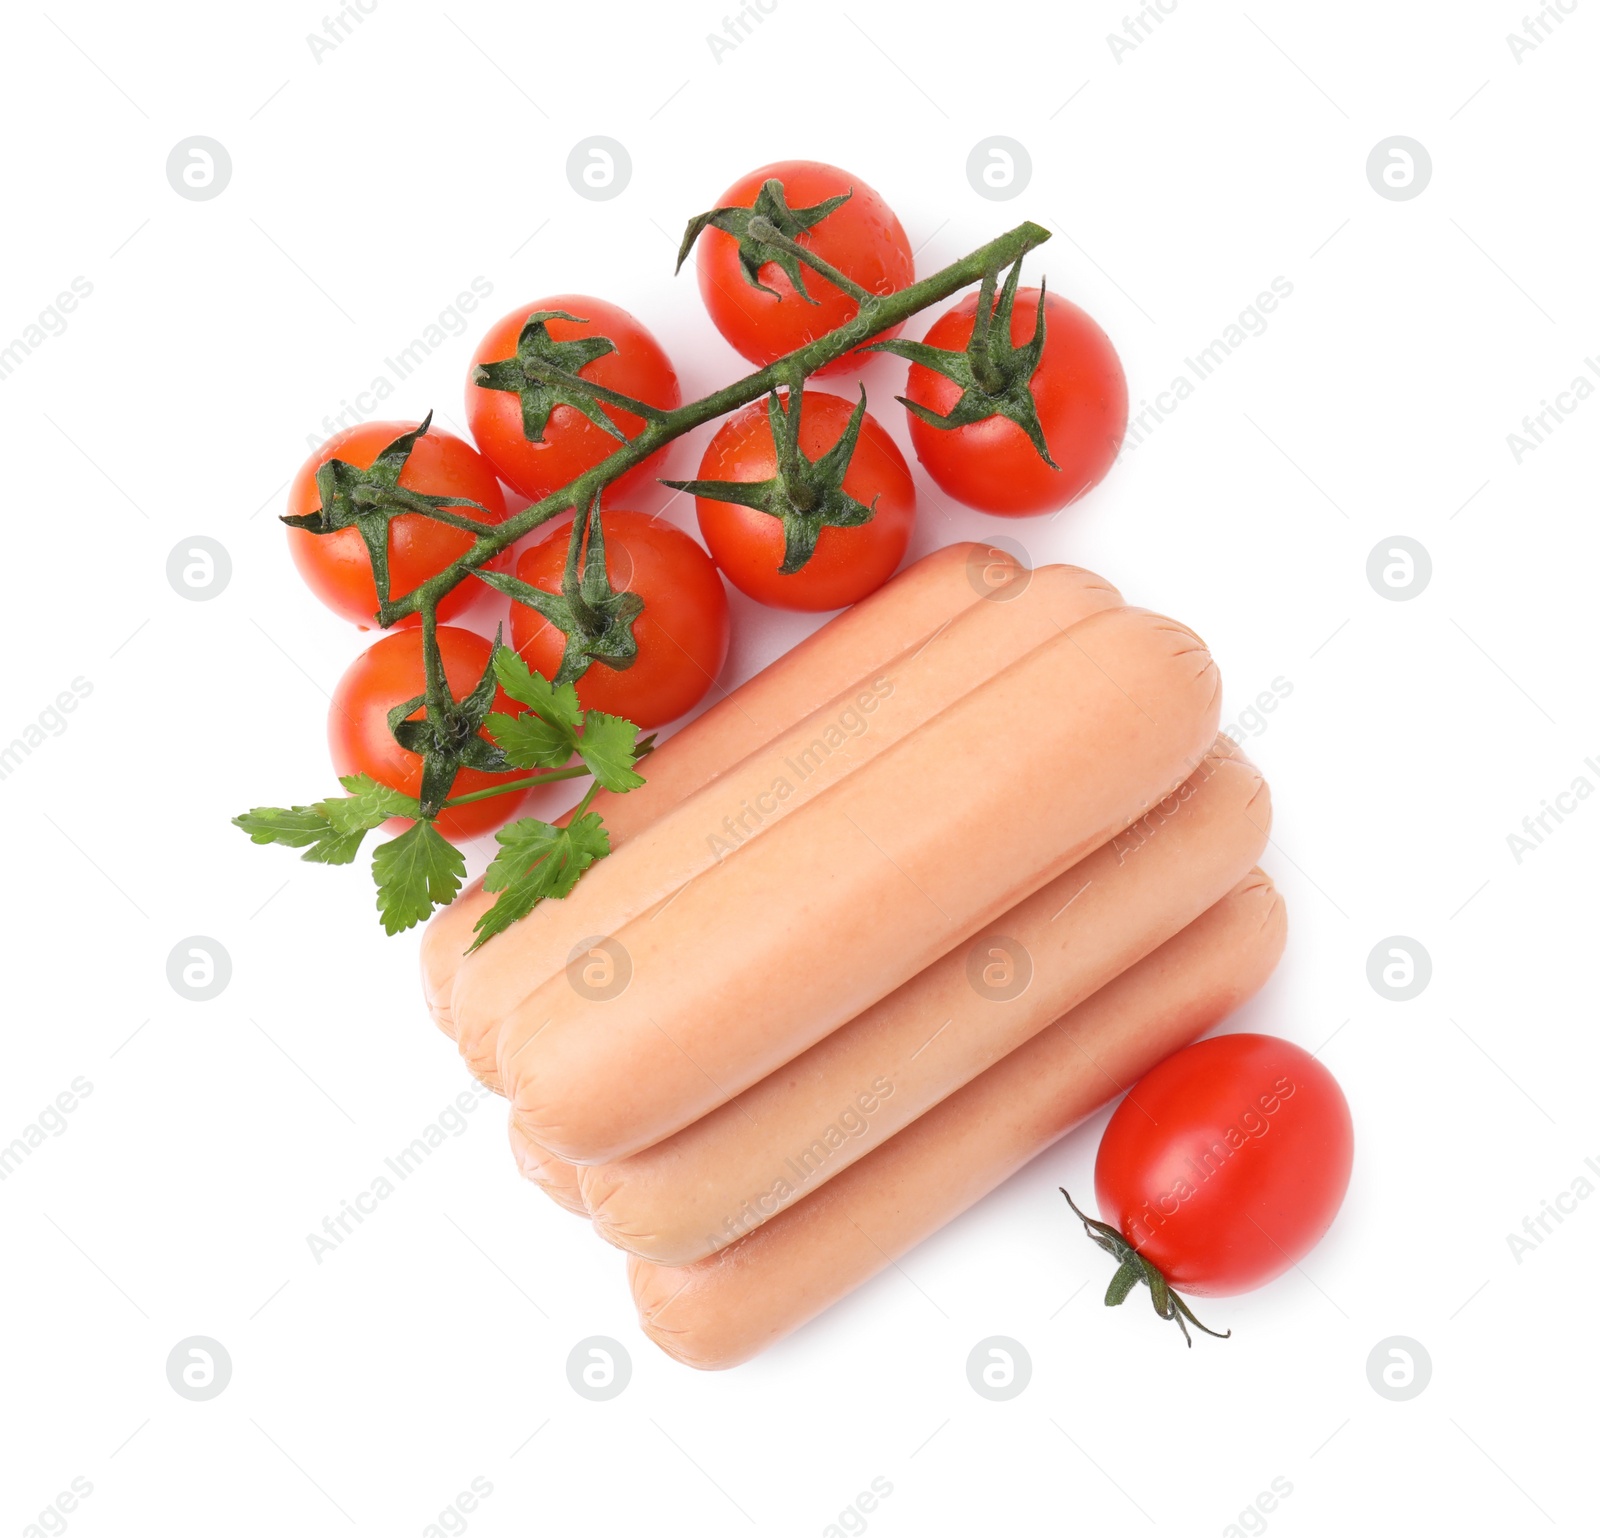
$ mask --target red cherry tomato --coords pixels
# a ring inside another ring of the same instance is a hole
[[[328,717],[329,747],[335,770],[341,776],[362,773],[411,797],[420,793],[423,759],[398,745],[387,724],[387,712],[395,706],[426,691],[421,631],[412,627],[387,634],[351,663],[335,688]],[[445,625],[437,633],[446,679],[453,698],[466,697],[481,679],[493,649],[490,642],[473,632]],[[527,798],[527,790],[491,797],[440,813],[435,824],[444,837],[457,841],[482,835],[512,819]],[[482,790],[506,779],[524,777],[528,771],[516,770],[502,776],[464,767],[457,775],[451,796]],[[497,689],[492,710],[514,714],[520,708]],[[409,819],[392,819],[387,826],[397,829],[409,826]],[[410,719],[423,716],[420,707]]]
[[[538,501],[616,451],[622,443],[570,406],[556,405],[538,444],[525,437],[520,397],[511,391],[486,388],[474,383],[478,365],[514,357],[525,320],[535,311],[560,311],[582,318],[577,322],[552,319],[546,324],[550,338],[558,343],[589,336],[605,336],[616,348],[577,370],[584,379],[666,410],[680,405],[679,383],[671,362],[652,334],[627,311],[601,300],[576,294],[560,294],[518,307],[494,324],[479,344],[468,367],[465,411],[474,440],[504,481],[532,501]],[[663,450],[612,482],[612,491],[621,497],[645,489],[659,472]],[[631,439],[647,425],[641,417],[604,404],[599,408]]]
[[[839,609],[878,589],[893,573],[907,550],[914,523],[916,500],[914,483],[903,454],[883,427],[869,414],[865,415],[843,488],[853,499],[876,509],[870,521],[855,527],[823,526],[811,558],[796,573],[781,573],[785,542],[782,520],[761,510],[697,496],[699,527],[714,559],[737,589],[767,605],[806,612]],[[765,401],[753,403],[726,420],[706,449],[696,478],[705,480],[762,481],[775,476],[778,460]],[[810,389],[801,396],[800,449],[813,462],[839,441],[854,407],[852,401]]]
[[[1243,1032],[1200,1041],[1169,1057],[1138,1082],[1110,1119],[1096,1158],[1095,1185],[1100,1212],[1182,1294],[1231,1295],[1261,1286],[1304,1258],[1331,1225],[1346,1192],[1352,1167],[1353,1137],[1349,1107],[1336,1081],[1317,1059],[1287,1040]]]
[[[728,604],[722,582],[711,559],[689,535],[658,518],[629,510],[606,510],[602,514],[607,570],[614,591],[631,590],[642,598],[645,606],[631,628],[639,651],[630,667],[617,671],[595,659],[575,684],[581,705],[623,717],[644,729],[661,725],[687,712],[706,695],[726,659],[730,632]],[[552,678],[562,662],[566,636],[535,611],[515,602],[511,610],[511,642],[534,670]],[[524,582],[553,593],[560,593],[571,524],[568,518],[521,555],[515,574]]]
[[[793,210],[813,206],[848,191],[851,199],[798,235],[797,240],[871,293],[885,294],[910,285],[915,273],[910,243],[896,215],[870,186],[835,166],[797,159],[770,164],[741,177],[718,199],[717,207],[752,207],[765,181],[774,178],[784,183],[786,205]],[[700,292],[714,324],[727,341],[748,360],[762,366],[849,321],[858,311],[856,301],[828,280],[802,266],[805,290],[816,303],[808,303],[796,294],[789,278],[776,263],[765,263],[758,275],[771,294],[749,284],[739,263],[737,239],[722,230],[707,227],[696,246]],[[858,368],[862,360],[852,353],[817,371],[824,375]],[[897,326],[882,333],[879,339],[897,334]]]
[[[350,527],[325,536],[290,526],[287,531],[292,559],[311,590],[326,606],[363,629],[373,628],[378,601],[366,546],[356,529]],[[467,442],[435,426],[414,445],[398,480],[399,487],[425,494],[464,497],[481,504],[486,514],[469,507],[446,509],[479,521],[501,522],[506,514],[502,491],[492,466]],[[399,598],[462,556],[472,544],[475,536],[420,514],[402,513],[389,523],[390,596]],[[295,516],[314,514],[322,504],[315,473],[327,461],[336,458],[366,470],[389,443],[418,427],[416,422],[380,421],[365,423],[334,435],[308,458],[291,481],[287,511]],[[440,618],[455,617],[476,597],[471,579],[458,586],[439,603]],[[502,570],[509,562],[499,556],[488,566]],[[413,614],[399,623],[412,626],[420,622]]]
[[[1127,387],[1120,360],[1106,335],[1086,312],[1052,292],[1045,303],[1046,339],[1040,363],[1031,381],[1040,426],[1057,470],[1045,463],[1019,425],[999,415],[953,429],[939,429],[907,412],[914,452],[937,484],[956,500],[981,511],[1010,517],[1054,512],[1077,499],[1101,480],[1119,453],[1127,424]],[[959,384],[918,363],[909,369],[906,398],[942,416],[948,413],[962,394]],[[972,335],[979,298],[975,293],[938,318],[923,340],[931,346],[961,352]],[[1022,347],[1034,336],[1039,289],[1019,289],[1012,314],[1011,341]]]

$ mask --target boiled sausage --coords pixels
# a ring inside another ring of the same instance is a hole
[[[1115,1093],[1225,1017],[1264,983],[1281,953],[1285,931],[1282,901],[1268,879],[1257,870],[1199,919],[1059,1021],[811,1195],[740,1241],[689,1267],[667,1267],[630,1257],[629,1276],[642,1327],[668,1353],[691,1366],[720,1369],[742,1362],[826,1309],[991,1191]]]
[[[1224,736],[1193,776],[1128,829],[808,1051],[672,1137],[623,1161],[574,1171],[598,1232],[620,1247],[663,1264],[686,1264],[724,1246],[814,1191],[1170,938],[1221,898],[1248,872],[1265,847],[1271,800],[1261,775]]]
[[[500,1074],[522,1130],[544,1149],[578,1164],[617,1160],[672,1134],[804,1051],[1067,869],[1181,784],[1201,761],[1215,734],[1220,678],[1202,642],[1186,628],[1151,612],[1117,607],[1062,628],[984,680],[985,655],[938,641],[890,669],[878,727],[889,743],[859,757],[846,747],[813,764],[819,791],[718,849],[724,811],[767,765],[750,759],[685,801],[587,874],[569,899],[544,906],[461,967],[454,1009],[463,1037],[498,1033]],[[982,629],[984,611],[1027,609],[1043,572],[1014,605],[977,604],[943,633]],[[602,952],[611,967],[595,982],[585,968]]]

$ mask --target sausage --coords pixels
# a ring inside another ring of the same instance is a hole
[[[957,614],[983,597],[1004,601],[1027,571],[1004,551],[966,541],[942,548],[913,564],[872,595],[830,621],[677,732],[648,760],[645,786],[623,796],[601,790],[591,805],[603,815],[614,847],[790,725],[819,708],[860,677],[928,639]],[[428,923],[420,949],[423,990],[432,1018],[447,1035],[456,1035],[450,1005],[457,967],[473,939],[473,926],[494,900],[482,890],[480,877]],[[493,1069],[492,1053],[473,1067],[487,1083]],[[1109,606],[1123,601],[1110,585],[1096,578]]]
[[[813,767],[826,788],[708,860],[722,811],[750,780],[747,763],[696,794],[587,875],[569,899],[542,908],[460,969],[454,1004],[464,1034],[486,1017],[500,1021],[498,1067],[522,1129],[540,1146],[577,1164],[612,1161],[661,1140],[778,1068],[1069,867],[1175,788],[1199,764],[1216,731],[1220,678],[1201,640],[1185,627],[1147,611],[1119,608],[1099,611],[1043,641],[976,687],[968,679],[983,666],[971,647],[937,644],[887,670],[894,683],[877,730],[898,738],[854,767],[847,748]],[[1028,618],[1042,572],[1014,604],[977,604],[946,627],[946,638],[1004,609]],[[586,955],[618,968],[590,978]],[[788,734],[772,747],[799,752]]]
[[[805,807],[1050,636],[1058,636],[1084,616],[1114,606],[1120,596],[1099,578],[1077,568],[1057,566],[1036,570],[1015,599],[971,604],[930,637],[871,672],[857,675],[845,689],[651,823],[648,837],[595,866],[569,898],[545,905],[458,968],[452,1002],[461,1053],[480,1072],[493,1060],[502,1024],[544,982],[555,983],[565,1002],[583,1002],[566,977],[585,945],[666,906],[682,888],[743,846],[763,843]]]
[[[577,1183],[577,1168],[546,1153],[524,1135],[508,1112],[508,1130],[511,1149],[519,1172],[523,1177],[539,1187],[559,1205],[575,1214],[587,1216],[587,1210]]]
[[[621,1247],[663,1263],[684,1264],[719,1247],[815,1188],[1159,944],[1217,900],[1260,855],[1270,824],[1270,794],[1259,773],[1230,740],[1220,736],[1203,765],[1185,784],[1111,841],[999,921],[750,1090],[664,1141],[618,1163],[576,1168],[540,1149],[537,1180],[547,1184],[557,1169],[564,1192],[577,1192],[601,1235]],[[992,997],[973,987],[970,969],[982,965],[986,940],[1001,936],[1022,944],[1031,972],[1020,995]]]
[[[791,1209],[716,1254],[687,1267],[665,1267],[631,1256],[627,1268],[643,1331],[669,1354],[691,1366],[712,1370],[741,1363],[822,1312],[969,1207],[1156,1063],[1224,1018],[1265,982],[1283,949],[1285,922],[1282,902],[1268,878],[1256,870],[1203,916],[1045,1031]]]
[[[1031,972],[1020,995],[988,997],[969,980],[975,954],[981,967],[986,935],[962,946],[750,1090],[649,1149],[613,1164],[574,1168],[513,1132],[522,1173],[548,1188],[559,1185],[563,1205],[592,1214],[598,1232],[620,1247],[664,1263],[687,1264],[770,1216],[868,1151],[1030,1034],[1125,969],[1215,902],[1259,856],[1271,823],[1270,793],[1255,766],[1224,735],[1185,784],[1097,851],[990,927],[992,935],[1023,943]]]
[[[610,968],[612,959],[592,951],[593,938],[613,936],[631,920],[643,919],[738,846],[772,830],[863,764],[875,758],[1048,635],[1058,635],[1087,614],[1112,607],[1120,596],[1100,579],[1077,568],[1058,566],[1034,571],[1024,591],[1007,603],[973,603],[913,650],[858,680],[819,709],[775,737],[650,825],[649,853],[604,861],[571,897],[541,909],[488,949],[465,960],[457,971],[452,1007],[461,1052],[475,1072],[504,1074],[495,1054],[502,1024],[543,979],[568,1003],[582,1003],[568,979],[586,948],[598,967]],[[524,1127],[539,1142],[535,1127]]]
[[[618,1163],[580,1168],[573,1173],[597,1231],[615,1245],[657,1262],[681,1266],[719,1249],[821,1186],[1170,938],[1224,896],[1251,868],[1266,845],[1271,799],[1263,778],[1227,737],[1221,737],[1195,775],[1128,829],[790,1063],[670,1138]]]

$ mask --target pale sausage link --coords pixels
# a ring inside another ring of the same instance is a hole
[[[461,1052],[480,1074],[505,1053],[499,1042],[503,1025],[541,986],[560,981],[563,997],[575,997],[566,980],[573,955],[596,936],[618,939],[624,927],[665,909],[681,889],[727,859],[729,864],[776,833],[835,786],[857,774],[1040,645],[1086,617],[1114,606],[1118,595],[1100,579],[1073,567],[1040,568],[1010,599],[970,604],[932,635],[872,672],[860,674],[830,700],[653,821],[617,853],[594,866],[568,898],[544,905],[460,965],[451,1003]]]
[[[1262,854],[1270,822],[1270,797],[1260,773],[1225,736],[1182,787],[1113,839],[876,1004],[747,1091],[661,1143],[620,1162],[573,1171],[598,1233],[619,1247],[664,1264],[688,1264],[726,1245],[815,1190],[1170,938],[1228,892]]]
[[[1059,1021],[803,1201],[723,1251],[687,1267],[666,1267],[631,1257],[627,1268],[643,1331],[667,1352],[690,1366],[715,1370],[744,1361],[824,1311],[972,1205],[1170,1053],[1215,1025],[1262,986],[1283,950],[1284,907],[1269,879],[1256,870],[1207,913]],[[1048,1188],[1058,1183],[1042,1171],[1039,1182]]]
[[[1200,762],[1215,736],[1220,680],[1204,645],[1190,630],[1149,611],[1112,608],[1060,631],[1014,663],[675,891],[665,910],[592,929],[631,964],[631,982],[619,989],[582,989],[559,972],[502,1016],[499,1064],[522,1129],[539,1145],[576,1163],[598,1163],[629,1155],[679,1129],[793,1058],[1062,872],[1179,785]],[[580,922],[595,922],[665,842],[669,868],[716,803],[708,790],[580,882],[596,884]],[[496,964],[515,972],[520,957],[513,947]]]

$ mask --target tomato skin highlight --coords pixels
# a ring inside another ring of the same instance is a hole
[[[323,536],[292,526],[286,528],[292,560],[313,593],[329,608],[364,630],[374,628],[378,602],[366,545],[353,527]],[[399,486],[425,494],[464,496],[488,509],[487,521],[499,523],[506,515],[503,493],[492,465],[467,442],[435,426],[414,445],[399,479]],[[391,597],[399,598],[464,555],[475,540],[472,534],[418,514],[403,513],[391,521],[389,531]],[[289,515],[312,515],[321,505],[315,472],[334,457],[366,470],[387,445],[419,425],[414,421],[373,421],[334,434],[303,463],[292,480],[288,498]],[[441,601],[438,612],[443,620],[459,615],[476,596],[470,582],[463,582]],[[486,515],[468,506],[451,510],[482,522]],[[400,626],[416,626],[421,622],[413,613],[400,621]],[[485,565],[500,570],[509,563],[498,557]]]
[[[1095,1185],[1101,1218],[1115,1226],[1181,1295],[1222,1296],[1253,1290],[1291,1268],[1313,1248],[1334,1221],[1348,1186],[1353,1158],[1353,1130],[1348,1104],[1335,1079],[1315,1057],[1290,1042],[1262,1034],[1240,1033],[1199,1041],[1165,1060],[1136,1084],[1110,1119],[1096,1156]]]
[[[609,337],[617,350],[581,368],[581,377],[665,410],[675,409],[682,399],[675,369],[653,334],[625,309],[586,295],[560,294],[519,306],[492,325],[474,352],[466,375],[465,406],[471,436],[503,480],[530,501],[539,501],[620,448],[623,444],[567,405],[558,405],[551,414],[542,443],[530,443],[524,435],[520,398],[513,392],[482,387],[473,382],[478,364],[513,358],[525,320],[534,311],[555,310],[581,317],[584,323],[551,319],[546,328],[555,342],[593,335]],[[661,469],[665,448],[610,483],[612,494],[622,498],[647,488]],[[612,406],[600,407],[630,439],[647,425],[642,418]]]
[[[397,629],[376,642],[350,664],[336,686],[328,715],[328,741],[334,768],[340,776],[362,773],[407,795],[417,796],[421,788],[422,758],[401,747],[388,728],[387,712],[396,705],[426,691],[421,630]],[[480,680],[492,653],[492,643],[472,631],[443,625],[436,631],[447,682],[453,698],[465,698]],[[488,798],[440,813],[434,824],[445,837],[455,842],[485,834],[515,816],[531,792],[526,790]],[[453,783],[452,797],[487,788],[503,780],[527,776],[526,769],[498,775],[463,767]],[[521,709],[497,688],[492,710],[511,714]],[[410,826],[410,819],[393,818],[384,827],[395,832]],[[421,718],[421,708],[409,719]]]
[[[788,160],[766,165],[738,179],[717,201],[716,207],[751,207],[764,182],[775,177],[785,185],[785,202],[792,208],[812,206],[840,193],[851,192],[851,199],[798,236],[798,241],[872,293],[883,294],[908,286],[914,279],[914,262],[908,238],[896,215],[879,194],[863,181],[834,166],[807,160]],[[849,321],[858,312],[857,302],[809,267],[802,267],[806,290],[817,303],[809,304],[795,293],[787,275],[774,262],[763,265],[759,280],[776,293],[765,293],[749,284],[739,263],[737,239],[723,231],[710,227],[702,232],[696,250],[698,283],[708,312],[722,336],[747,359],[761,367]],[[816,371],[820,376],[857,370],[864,360],[853,352]],[[898,325],[872,339],[878,340],[898,334]]]
[[[934,428],[907,412],[911,437],[917,457],[940,488],[967,506],[999,516],[1029,516],[1058,511],[1099,483],[1118,456],[1127,427],[1128,390],[1121,363],[1107,335],[1087,313],[1054,292],[1046,296],[1046,340],[1040,364],[1031,381],[1039,421],[1056,470],[1044,462],[1019,426],[999,416],[951,429]],[[908,399],[942,416],[948,413],[962,394],[957,383],[919,364],[911,364],[905,393]],[[963,350],[972,334],[979,299],[975,293],[939,317],[923,339],[929,345],[953,351]],[[1021,347],[1034,336],[1039,289],[1022,287],[1017,293],[1011,326],[1011,341]]]
[[[780,573],[785,546],[782,521],[760,510],[697,496],[698,525],[713,558],[736,588],[758,601],[774,607],[813,613],[841,608],[871,594],[892,576],[906,552],[913,531],[916,506],[915,485],[903,454],[885,429],[869,413],[864,416],[854,455],[842,483],[849,496],[876,509],[870,522],[854,528],[823,527],[810,560],[797,573]],[[727,419],[707,446],[696,479],[761,482],[776,474],[777,458],[766,402],[759,400]],[[817,460],[840,439],[855,403],[826,392],[808,389],[801,396],[800,448],[809,460]],[[779,392],[787,407],[788,392]]]
[[[729,605],[722,581],[709,555],[687,534],[658,517],[624,509],[602,511],[607,571],[615,590],[630,589],[644,599],[644,608],[632,627],[639,651],[631,666],[618,671],[593,660],[575,685],[581,705],[626,718],[644,730],[663,725],[695,707],[711,687],[726,658],[730,637]],[[534,670],[552,678],[561,663],[565,641],[563,633],[530,608],[514,602],[511,609],[511,643]],[[515,573],[522,581],[552,593],[560,592],[572,520],[567,518],[521,554]]]

